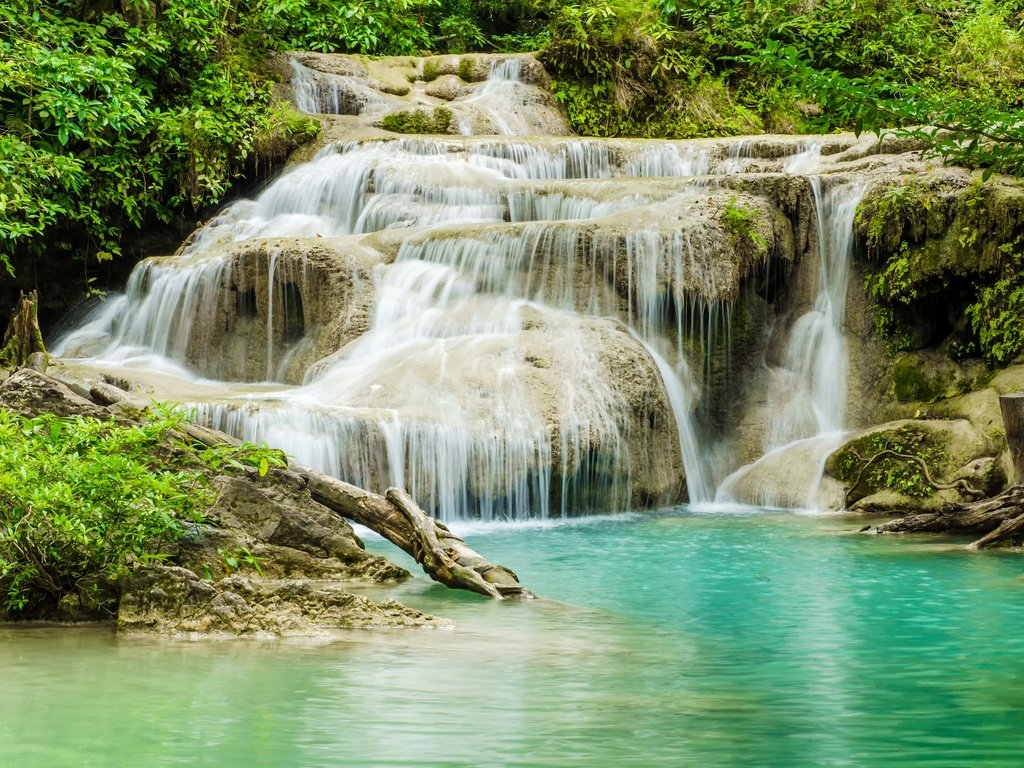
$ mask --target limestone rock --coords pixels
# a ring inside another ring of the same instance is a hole
[[[266,581],[234,576],[212,583],[201,579],[191,570],[176,566],[150,565],[138,571],[124,586],[118,617],[118,629],[123,632],[180,635],[261,635],[270,636],[327,634],[331,629],[405,627],[444,627],[448,623],[391,601],[377,603],[334,586],[314,584],[304,580]]]
[[[408,572],[383,558],[366,552],[349,524],[333,512],[313,502],[301,479],[293,473],[274,469],[264,480],[252,473],[248,476],[219,476],[212,483],[217,498],[205,514],[205,522],[181,542],[181,563],[197,572],[217,576],[230,574],[224,556],[232,555],[243,560],[247,553],[256,559],[263,576],[270,578],[304,578],[388,582],[409,578]],[[247,569],[251,574],[254,569],[251,563]]]
[[[467,94],[470,90],[467,85],[461,78],[454,74],[447,74],[439,77],[428,84],[425,89],[425,93],[430,96],[447,101],[452,101]]]
[[[19,369],[0,384],[0,407],[31,417],[46,413],[50,413],[60,416],[89,416],[102,419],[109,418],[110,412],[78,394],[65,384],[56,379],[31,369]]]
[[[828,475],[843,483],[851,509],[859,511],[900,514],[931,509],[942,502],[971,500],[970,488],[986,493],[1001,483],[1000,475],[992,457],[998,450],[992,438],[964,419],[903,419],[875,426],[851,435],[828,459],[825,468]],[[894,482],[913,483],[917,491],[913,494],[901,493],[898,487],[887,487],[868,471],[860,472],[867,462],[885,451],[916,456],[923,460],[927,470],[914,460],[883,456],[877,460],[905,467]],[[956,488],[937,488],[927,481],[929,476],[940,486],[957,485]]]

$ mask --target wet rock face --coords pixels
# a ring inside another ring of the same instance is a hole
[[[286,471],[272,470],[264,480],[251,473],[247,476],[220,476],[211,481],[216,499],[205,513],[205,521],[180,543],[180,563],[200,573],[221,576],[229,575],[235,570],[226,562],[229,557],[235,558],[239,568],[252,575],[257,567],[265,578],[343,579],[377,583],[405,580],[410,573],[381,557],[367,553],[349,524],[337,515],[312,501],[304,484],[298,476]]]
[[[190,319],[180,318],[184,361],[197,372],[220,380],[301,382],[308,366],[365,332],[374,296],[372,270],[375,257],[351,240],[315,238],[258,239],[214,246],[216,264],[195,278],[206,301],[196,306]],[[149,265],[153,273],[150,290],[164,281],[162,273],[173,267],[158,259]],[[182,298],[179,290],[168,284],[164,304],[169,308]],[[154,295],[150,303],[155,304],[160,300]]]
[[[201,579],[191,570],[175,566],[151,565],[138,571],[124,586],[118,616],[118,629],[123,632],[174,635],[210,634],[244,635],[310,635],[323,634],[333,629],[408,627],[442,627],[450,624],[389,600],[381,603],[344,591],[336,585],[314,584],[305,580],[266,580],[235,576],[212,582]]]
[[[368,58],[341,54],[292,53],[291,58],[291,89],[298,108],[310,114],[351,116],[349,130],[383,130],[402,133],[485,135],[543,135],[562,136],[571,134],[561,109],[548,88],[550,80],[540,63],[529,54],[469,54],[457,56]],[[435,117],[440,110],[446,115],[442,121]]]

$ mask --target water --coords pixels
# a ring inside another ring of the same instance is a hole
[[[341,143],[281,177],[255,200],[239,201],[219,213],[176,257],[143,261],[132,273],[124,296],[114,298],[52,347],[56,354],[101,366],[178,371],[184,381],[159,396],[186,402],[202,421],[246,439],[271,443],[307,464],[367,488],[407,487],[425,508],[442,519],[516,519],[629,509],[636,498],[657,506],[679,501],[684,465],[692,501],[712,496],[691,414],[697,393],[684,352],[684,340],[723,306],[739,276],[721,277],[720,256],[708,243],[698,214],[691,229],[686,216],[703,202],[699,174],[707,174],[712,160],[699,145],[652,141],[615,147],[595,140],[524,141],[407,139]],[[514,62],[497,67],[481,98],[518,82]],[[226,395],[236,384],[261,381],[293,385],[273,392]],[[224,394],[189,402],[197,378],[224,383]],[[634,179],[681,177],[670,186],[631,186]],[[646,388],[648,405],[637,403],[635,377]],[[649,484],[633,481],[650,464]],[[317,238],[296,248],[294,237]]]
[[[1020,560],[1014,555],[973,553],[930,539],[887,539],[836,534],[859,526],[859,521],[749,512],[711,515],[678,513],[551,524],[468,528],[470,544],[511,567],[546,600],[496,603],[417,579],[387,594],[458,622],[454,631],[349,632],[328,643],[260,641],[190,642],[118,638],[106,629],[0,629],[0,765],[30,768],[153,766],[273,767],[406,766],[856,766],[1014,767],[1020,764],[1024,703],[1024,612]]]
[[[770,506],[821,509],[828,504],[819,491],[827,457],[843,444],[847,395],[848,352],[844,326],[847,291],[849,286],[853,245],[853,225],[857,207],[866,187],[862,182],[843,181],[826,187],[821,177],[813,174],[820,169],[820,146],[814,145],[789,159],[784,167],[788,172],[808,174],[814,203],[818,258],[814,304],[797,318],[790,329],[782,362],[770,369],[771,383],[766,397],[768,416],[762,457],[752,464],[738,469],[721,483],[715,495],[719,501],[741,501]],[[788,464],[799,467],[796,477],[791,467],[781,483],[778,467]]]

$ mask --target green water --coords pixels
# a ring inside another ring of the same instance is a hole
[[[1014,555],[968,553],[934,540],[882,539],[838,534],[856,523],[791,515],[696,515],[679,514],[546,527],[476,529],[467,537],[482,553],[515,567],[524,581],[548,601],[493,603],[418,580],[388,592],[417,607],[456,620],[454,631],[352,632],[330,642],[257,641],[181,642],[118,638],[110,630],[0,628],[0,766],[1020,766],[1024,759],[1024,559]]]

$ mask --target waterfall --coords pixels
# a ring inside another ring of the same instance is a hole
[[[291,82],[295,104],[300,111],[315,114],[359,115],[369,108],[379,109],[388,107],[389,102],[381,94],[354,76],[332,74],[316,71],[301,64],[294,59],[289,59],[292,72]]]
[[[341,143],[284,174],[257,198],[231,204],[196,234],[179,255],[139,263],[123,295],[112,299],[53,348],[61,357],[168,372],[200,420],[248,440],[276,445],[305,463],[371,489],[402,485],[441,519],[520,519],[629,509],[636,502],[669,504],[678,499],[680,468],[684,466],[691,500],[706,500],[711,494],[693,416],[697,387],[691,377],[682,339],[705,330],[728,290],[718,253],[707,245],[699,213],[706,197],[699,178],[716,170],[707,146],[668,142],[610,144],[596,139],[396,139]],[[324,297],[365,297],[365,317],[338,343],[336,304],[320,305]],[[520,86],[517,60],[495,66],[484,90]],[[637,187],[638,178],[659,182]]]
[[[814,200],[818,252],[816,293],[812,307],[799,316],[791,328],[781,364],[771,371],[772,385],[768,397],[768,418],[763,457],[753,464],[742,467],[724,480],[717,491],[716,500],[726,502],[740,500],[765,505],[816,508],[821,504],[818,493],[827,456],[841,444],[847,395],[848,358],[843,327],[852,251],[854,215],[865,188],[857,182],[843,182],[824,185],[820,175],[808,175]],[[819,168],[820,149],[813,145],[787,162],[786,169],[790,173],[812,174]],[[759,472],[774,465],[786,465],[786,482],[762,482]]]

